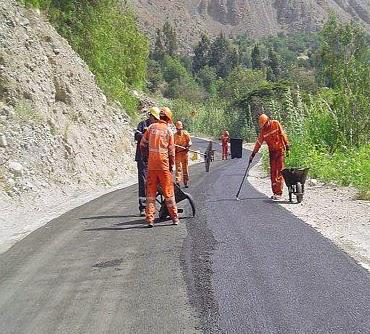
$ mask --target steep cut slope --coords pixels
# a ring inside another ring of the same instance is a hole
[[[134,170],[132,133],[128,121],[128,117],[120,107],[109,105],[103,92],[97,87],[93,74],[68,44],[41,15],[32,10],[25,9],[12,0],[6,0],[0,2],[0,212],[4,203],[10,203],[8,208],[13,209],[12,203],[30,198],[55,195],[60,192],[67,193],[71,188],[93,189],[100,185],[109,185],[131,175]]]
[[[217,35],[222,31],[227,34],[233,34],[246,33],[253,37],[257,37],[284,32],[291,33],[295,32],[314,31],[321,27],[331,11],[343,18],[358,20],[370,30],[370,5],[369,0],[245,0],[130,0],[138,15],[143,27],[148,33],[153,34],[156,28],[161,27],[167,18],[174,23],[179,34],[182,45],[186,45],[195,41],[201,32],[207,32],[212,36]]]

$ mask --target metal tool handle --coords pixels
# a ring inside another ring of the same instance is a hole
[[[182,148],[184,150],[188,150],[190,152],[199,154],[204,155],[204,153],[200,153],[200,152],[184,147],[176,144],[173,146],[180,148]]]
[[[241,183],[238,191],[236,195],[237,200],[240,193],[246,177],[247,177],[251,163],[251,161],[249,161],[248,165],[245,172]]]

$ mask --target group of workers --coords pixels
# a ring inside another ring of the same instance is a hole
[[[174,185],[172,175],[174,164],[176,168],[175,181],[178,187],[182,181],[187,189],[189,181],[189,170],[188,153],[192,143],[189,133],[185,131],[181,121],[175,122],[175,134],[173,130],[173,116],[171,111],[167,106],[161,109],[152,106],[148,111],[148,118],[139,123],[135,135],[137,146],[135,159],[137,163],[139,190],[139,205],[140,215],[146,217],[146,221],[149,227],[153,227],[155,218],[155,203],[159,184],[160,185],[168,211],[174,225],[179,223],[177,208],[174,193]],[[254,157],[265,141],[269,150],[271,183],[273,195],[272,200],[281,200],[283,188],[283,178],[281,172],[284,167],[284,157],[289,148],[288,138],[279,122],[271,119],[266,115],[262,113],[259,117],[259,127],[260,131],[257,141],[249,158],[249,163],[252,163]],[[229,132],[224,130],[220,139],[222,147],[222,160],[228,160],[228,148],[230,140]]]
[[[141,216],[145,216],[148,227],[153,227],[155,218],[155,204],[158,186],[160,186],[168,211],[174,225],[179,223],[177,208],[174,193],[174,187],[172,174],[174,165],[176,165],[176,183],[178,187],[182,181],[185,187],[188,187],[189,178],[188,159],[188,153],[189,149],[192,144],[190,136],[184,129],[181,121],[177,121],[175,125],[176,129],[175,134],[170,126],[173,124],[173,116],[171,111],[167,106],[160,109],[157,107],[151,107],[148,111],[148,118],[138,124],[137,130],[135,133],[135,139],[137,142],[136,159],[138,170],[139,196],[139,208]]]

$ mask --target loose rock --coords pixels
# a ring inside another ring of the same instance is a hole
[[[8,145],[6,136],[4,134],[0,133],[0,147],[6,147]]]
[[[9,170],[14,176],[19,177],[23,176],[24,170],[23,165],[15,161],[10,161],[9,164]]]

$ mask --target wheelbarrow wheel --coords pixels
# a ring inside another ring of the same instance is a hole
[[[297,202],[300,203],[303,201],[303,188],[301,183],[299,182],[297,182],[296,187],[296,192],[297,192],[296,194]]]
[[[164,202],[163,202],[159,210],[159,218],[161,221],[165,220],[169,217],[169,213],[167,208]],[[195,217],[196,210],[193,198],[192,197],[190,194],[186,194],[186,198],[189,202],[192,212],[192,217]],[[179,210],[179,212],[182,212],[180,209]],[[183,210],[182,208],[181,210]]]
[[[290,188],[289,191],[289,202],[293,202],[292,195],[293,194]]]
[[[166,203],[163,203],[160,208],[159,213],[159,219],[162,220],[166,220],[166,219],[169,215],[167,207],[165,204]]]

